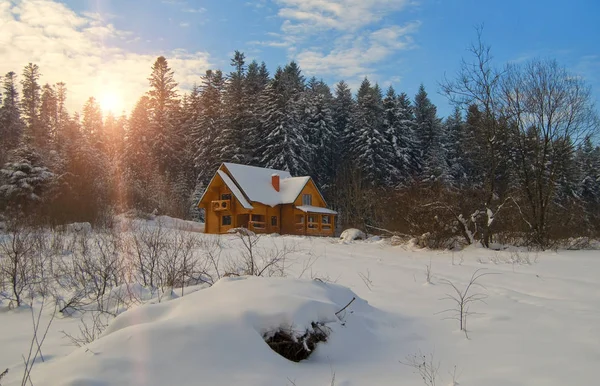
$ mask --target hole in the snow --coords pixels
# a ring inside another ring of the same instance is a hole
[[[271,349],[287,359],[295,362],[299,362],[309,357],[314,351],[318,343],[327,341],[329,335],[330,329],[321,323],[313,322],[311,325],[312,329],[307,329],[304,333],[288,329],[279,329],[273,333],[268,333],[264,335],[265,342],[271,347]]]

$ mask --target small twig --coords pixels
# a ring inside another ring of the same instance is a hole
[[[347,308],[351,304],[356,300],[356,297],[353,297],[351,301],[345,306],[340,310],[335,313],[336,316]]]

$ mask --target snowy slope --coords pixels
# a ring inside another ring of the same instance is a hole
[[[263,237],[258,246],[267,250],[292,245],[299,251],[290,257],[288,279],[226,279],[209,288],[166,303],[138,307],[119,316],[100,339],[85,348],[73,349],[61,337],[60,330],[76,331],[78,325],[70,318],[56,319],[44,348],[47,361],[36,365],[32,378],[36,385],[59,384],[99,385],[124,384],[296,385],[300,386],[329,385],[335,372],[335,385],[417,385],[423,382],[412,368],[399,363],[415,353],[433,354],[439,369],[437,385],[451,384],[454,365],[459,385],[593,385],[598,383],[597,366],[600,361],[600,257],[598,251],[566,251],[535,253],[511,251],[496,252],[473,247],[457,253],[413,249],[406,246],[393,247],[384,242],[358,241],[343,243],[327,238],[284,237]],[[264,342],[260,334],[277,326],[292,324],[300,328],[316,318],[331,322],[332,333],[328,342],[321,344],[307,361],[295,364],[279,357]],[[27,350],[31,335],[30,314],[25,310],[0,312],[0,367],[10,366],[8,385],[20,384],[21,354]],[[463,289],[475,270],[481,268],[492,274],[482,278],[480,292],[487,295],[486,303],[472,304],[468,340],[458,328],[458,323],[439,312],[452,307],[452,303],[442,299],[451,289],[442,280],[448,279]],[[239,240],[230,235],[221,237],[225,255],[233,256],[239,252]],[[359,297],[344,314],[344,326],[334,314],[354,296]],[[335,281],[337,285],[308,280],[314,277]],[[426,283],[426,264],[431,266],[431,283]],[[301,274],[305,280],[294,280]]]

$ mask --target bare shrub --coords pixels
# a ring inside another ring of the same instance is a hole
[[[23,304],[23,297],[27,291],[31,291],[35,285],[34,264],[33,258],[35,249],[34,236],[34,232],[32,228],[20,224],[16,221],[8,224],[7,234],[0,236],[0,299],[4,299],[9,300],[10,304],[19,307]]]
[[[155,288],[157,284],[157,271],[159,268],[159,261],[166,247],[166,230],[159,221],[157,226],[139,226],[132,230],[131,240],[132,244],[128,251],[130,255],[130,262],[132,266],[134,277],[145,286]]]
[[[432,284],[432,280],[431,282],[432,276],[432,261],[430,257],[429,265],[428,263],[426,266],[426,283],[428,284]]]
[[[468,316],[475,314],[469,311],[472,304],[478,302],[484,302],[488,295],[478,292],[473,293],[472,288],[478,287],[484,289],[486,288],[477,281],[482,277],[493,273],[481,272],[484,269],[477,269],[472,275],[470,280],[466,287],[462,290],[449,280],[445,279],[441,279],[440,282],[449,286],[453,289],[454,293],[447,293],[445,297],[439,300],[449,300],[454,303],[454,307],[438,312],[441,313],[450,313],[450,316],[446,319],[453,319],[459,321],[460,330],[464,332],[466,337],[468,338],[467,322]]]
[[[105,313],[97,311],[93,311],[88,321],[83,316],[80,320],[79,329],[79,335],[73,335],[61,330],[63,336],[69,340],[71,344],[77,347],[81,347],[94,341],[101,336],[108,325],[111,317]]]
[[[435,386],[439,371],[440,363],[435,361],[433,353],[426,355],[419,351],[419,353],[408,355],[404,361],[400,361],[401,364],[413,368],[415,373],[419,374],[425,385],[430,386]]]
[[[168,234],[163,252],[159,255],[158,268],[158,284],[160,288],[168,288],[181,287],[183,296],[183,289],[194,276],[195,268],[196,270],[197,260],[194,251],[198,244],[195,235],[181,231],[173,231]]]
[[[269,248],[259,248],[258,244],[260,240],[260,236],[249,232],[238,232],[236,234],[242,245],[240,249],[241,259],[239,263],[241,266],[241,274],[255,276],[285,276],[286,262],[288,255],[297,251],[296,245],[291,246],[285,243],[280,247],[275,243]],[[233,266],[227,271],[236,275],[237,267]]]

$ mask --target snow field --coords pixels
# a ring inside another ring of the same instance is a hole
[[[223,279],[209,288],[196,287],[170,301],[136,306],[114,319],[101,338],[81,349],[68,346],[60,331],[77,332],[77,317],[60,317],[54,321],[43,349],[46,362],[36,364],[32,377],[34,384],[107,385],[111,384],[154,385],[170,384],[251,385],[330,385],[334,373],[336,385],[415,385],[423,382],[414,368],[400,364],[415,353],[431,354],[439,367],[437,385],[453,384],[452,372],[456,365],[456,381],[462,385],[590,385],[597,382],[596,366],[600,361],[600,255],[597,251],[528,252],[511,250],[500,252],[471,247],[459,252],[421,250],[406,246],[391,246],[385,240],[349,241],[340,242],[333,239],[283,236],[261,238],[257,247],[266,250],[295,245],[286,263],[287,278],[232,277]],[[324,321],[332,330],[328,341],[320,344],[308,360],[298,363],[288,361],[272,351],[263,340],[263,335],[278,327],[306,328],[313,321]],[[0,312],[0,367],[10,367],[6,385],[19,384],[22,367],[20,356],[28,347],[31,337],[31,316],[27,308]],[[462,290],[475,270],[482,268],[491,275],[482,277],[474,292],[487,295],[485,302],[473,303],[468,321],[469,339],[460,331],[456,320],[446,320],[451,314],[441,312],[454,306],[450,301],[442,300],[452,289],[442,281],[448,280]],[[223,256],[233,259],[240,253],[240,239],[234,235],[220,236]],[[338,317],[334,314],[355,296],[356,300]],[[426,265],[431,265],[431,283],[426,283]],[[219,236],[197,235],[208,239]]]

